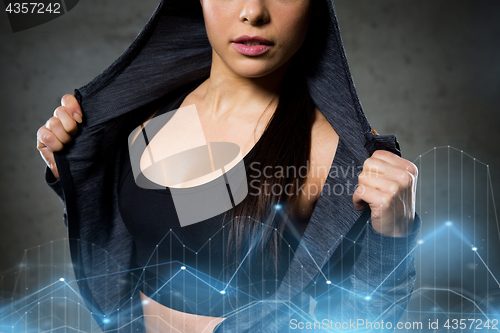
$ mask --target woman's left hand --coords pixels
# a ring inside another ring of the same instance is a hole
[[[415,201],[418,170],[416,166],[411,162],[385,150],[377,150],[364,163],[362,172],[358,175],[358,187],[354,193],[353,200],[356,210],[361,210],[369,206],[371,210],[371,221],[373,229],[378,233],[394,237],[402,237],[410,234],[413,228],[413,223],[415,215]]]

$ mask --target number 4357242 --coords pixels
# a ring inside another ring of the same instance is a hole
[[[459,329],[463,330],[464,329],[487,329],[498,330],[497,325],[499,324],[497,319],[488,320],[484,322],[480,319],[448,319],[444,325],[445,328],[454,330]]]
[[[6,8],[6,12],[13,14],[25,14],[29,13],[34,14],[48,14],[46,13],[55,14],[61,14],[61,3],[50,3],[46,4],[42,3],[25,3],[9,2]]]

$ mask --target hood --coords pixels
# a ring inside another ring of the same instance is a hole
[[[123,224],[117,203],[116,188],[120,165],[114,157],[130,132],[123,129],[129,127],[132,112],[209,76],[212,51],[206,32],[199,0],[162,0],[145,26],[133,42],[115,62],[89,83],[75,90],[75,94],[84,114],[84,120],[75,139],[55,156],[59,171],[66,209],[65,217],[69,232],[71,254],[80,292],[100,325],[105,329],[127,325],[121,321],[131,317],[124,314],[126,306],[120,307],[116,321],[105,319],[116,312],[117,300],[129,296],[130,289],[116,287],[129,278],[133,241]],[[313,101],[339,135],[343,149],[352,152],[352,164],[359,165],[376,149],[386,149],[399,154],[397,142],[394,136],[379,136],[374,134],[361,108],[349,70],[338,27],[333,1],[325,0],[322,20],[318,21],[322,29],[311,35],[317,47],[303,63],[308,88]],[[361,215],[353,209],[352,197],[344,195],[336,197],[321,196],[276,297],[282,300],[299,294],[314,278]],[[261,315],[272,310],[268,307],[248,312]],[[223,320],[225,330],[238,320]],[[355,175],[346,180],[358,183]],[[335,181],[327,178],[327,184],[333,186]],[[97,280],[96,276],[106,276],[106,280]]]

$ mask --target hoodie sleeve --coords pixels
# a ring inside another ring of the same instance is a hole
[[[45,181],[48,186],[56,193],[63,206],[63,220],[66,226],[67,226],[67,213],[64,193],[63,190],[60,179],[56,179],[54,175],[48,166],[46,166],[45,171]]]
[[[356,322],[362,324],[355,329],[367,329],[368,322],[374,323],[389,322],[395,327],[406,308],[411,296],[414,286],[416,277],[415,258],[415,249],[417,245],[417,237],[420,230],[421,218],[416,214],[412,233],[404,237],[394,237],[386,236],[377,232],[372,228],[371,221],[367,224],[366,234],[361,245],[361,251],[350,273],[348,284],[349,288],[338,288],[338,292],[333,297],[330,295],[319,300],[314,311],[314,315],[319,322],[325,320],[332,325],[336,323],[349,323]]]

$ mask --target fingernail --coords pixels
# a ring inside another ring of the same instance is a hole
[[[81,123],[82,122],[82,118],[79,114],[75,112],[73,115],[73,118],[79,123]]]

